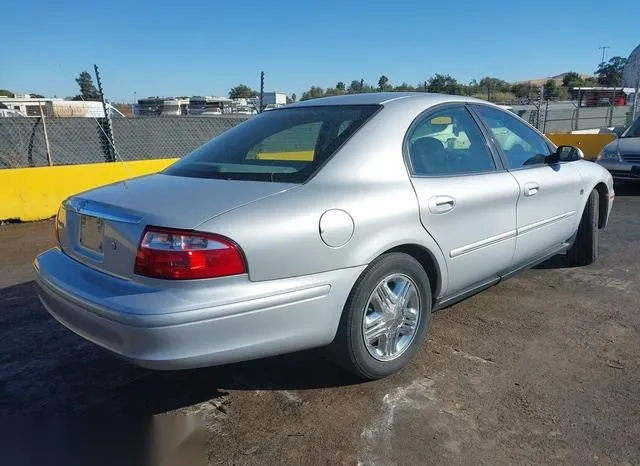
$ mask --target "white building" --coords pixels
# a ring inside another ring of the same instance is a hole
[[[283,93],[271,92],[265,92],[263,95],[263,106],[267,109],[279,108],[287,104],[287,95]],[[260,103],[260,97],[256,97],[251,99],[248,99],[255,108],[258,108]]]
[[[10,110],[15,110],[20,112],[28,117],[39,117],[43,115],[47,117],[75,117],[104,118],[104,110],[100,101],[71,101],[55,98],[31,98],[30,96],[12,97],[0,97],[0,101]]]

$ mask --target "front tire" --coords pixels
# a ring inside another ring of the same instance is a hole
[[[361,378],[372,380],[385,377],[398,371],[410,361],[421,347],[426,337],[431,315],[431,290],[428,276],[418,261],[409,255],[401,253],[389,253],[381,256],[371,263],[356,282],[346,302],[337,334],[333,344],[334,356],[338,363],[350,372]]]
[[[582,216],[574,243],[567,253],[567,257],[570,262],[579,266],[584,266],[592,264],[597,259],[598,253],[598,234],[599,212],[599,193],[594,189],[590,194]]]

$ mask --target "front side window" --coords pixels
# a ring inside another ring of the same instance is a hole
[[[407,138],[407,149],[413,174],[419,176],[442,175],[451,175],[490,171],[497,169],[483,134],[473,118],[464,106],[455,106],[442,109],[429,114],[414,126]]]
[[[473,107],[480,115],[492,132],[498,144],[505,156],[509,168],[519,168],[533,165],[544,164],[547,157],[551,151],[544,138],[531,128],[512,115],[499,109],[481,105]]]
[[[379,109],[379,105],[349,105],[345,106],[296,107],[273,110],[252,118],[220,135],[161,172],[169,175],[204,178],[256,180],[303,183],[327,160],[337,151],[339,147]]]

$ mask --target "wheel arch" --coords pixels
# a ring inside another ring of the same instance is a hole
[[[608,188],[604,182],[600,182],[595,185],[594,189],[598,192],[599,198],[599,211],[598,228],[601,229],[606,226],[609,195]]]
[[[382,254],[391,253],[403,253],[412,257],[418,261],[427,274],[430,285],[432,297],[433,299],[440,294],[443,282],[442,278],[443,274],[433,253],[426,248],[417,244],[409,243],[395,246],[383,252]]]

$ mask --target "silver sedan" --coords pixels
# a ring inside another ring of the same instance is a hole
[[[634,181],[640,181],[640,116],[625,130],[621,133],[620,137],[605,146],[600,153],[597,161],[600,165],[609,170],[615,180]]]
[[[472,98],[429,94],[380,94],[340,96],[308,101],[265,112],[229,130],[157,174],[121,182],[70,197],[61,206],[55,222],[59,246],[38,256],[35,263],[41,299],[48,312],[75,333],[141,366],[159,369],[177,369],[228,363],[323,346],[331,347],[337,361],[360,377],[372,379],[387,376],[407,364],[425,341],[432,311],[443,308],[557,254],[565,253],[569,261],[584,266],[597,258],[598,230],[606,226],[615,194],[609,171],[583,159],[580,150],[569,146],[557,147],[526,122],[500,107]]]

